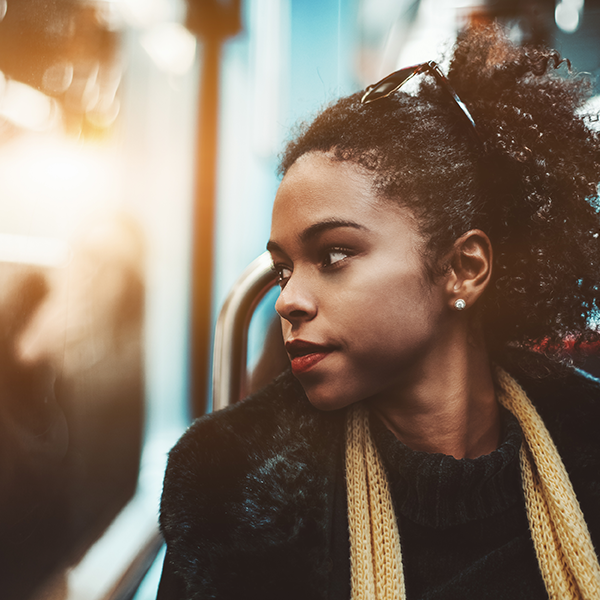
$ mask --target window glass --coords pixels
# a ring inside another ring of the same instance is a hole
[[[103,598],[156,529],[158,499],[167,451],[187,423],[187,379],[186,366],[190,222],[197,73],[195,39],[183,26],[184,2],[25,1],[0,3],[0,423],[0,598]]]

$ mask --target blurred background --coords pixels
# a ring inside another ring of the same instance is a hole
[[[553,46],[570,59],[576,70],[600,74],[600,0],[97,0],[0,0],[0,508],[0,597],[6,600],[145,599],[155,598],[163,555],[156,527],[161,483],[168,451],[193,417],[210,409],[209,352],[215,319],[227,292],[248,263],[264,250],[276,187],[278,154],[298,123],[338,96],[363,88],[394,69],[438,57],[449,49],[458,30],[473,21],[503,21],[515,41]],[[269,296],[252,329],[258,339],[268,323]],[[251,337],[248,360],[255,361],[261,345]]]

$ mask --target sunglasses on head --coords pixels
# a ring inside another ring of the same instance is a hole
[[[361,99],[361,104],[368,104],[389,96],[397,90],[414,76],[423,73],[430,73],[447,93],[464,118],[468,121],[471,134],[479,146],[483,145],[474,120],[466,106],[456,93],[447,78],[440,69],[438,65],[435,61],[429,61],[417,65],[401,69],[392,73],[378,82],[367,87],[364,94]]]

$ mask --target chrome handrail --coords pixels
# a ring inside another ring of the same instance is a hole
[[[213,350],[213,411],[219,410],[237,401],[242,397],[244,390],[248,326],[255,307],[276,282],[276,278],[269,252],[264,252],[249,265],[237,281],[228,296],[221,310],[217,320]]]
[[[122,575],[111,591],[105,596],[103,600],[132,600],[141,583],[156,559],[164,543],[163,538],[157,528],[153,535],[148,539],[146,543],[139,551]]]

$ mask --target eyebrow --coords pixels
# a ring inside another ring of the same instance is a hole
[[[300,240],[304,243],[313,239],[323,232],[339,228],[351,228],[360,230],[364,230],[367,228],[362,225],[353,221],[343,220],[335,218],[331,218],[312,224],[300,233]],[[269,241],[266,247],[268,251],[274,251],[281,250],[281,247],[275,241]]]
[[[326,231],[334,229],[347,227],[362,230],[366,229],[364,226],[352,221],[343,220],[332,218],[315,223],[304,230],[300,235],[300,239],[304,242],[311,240]]]

